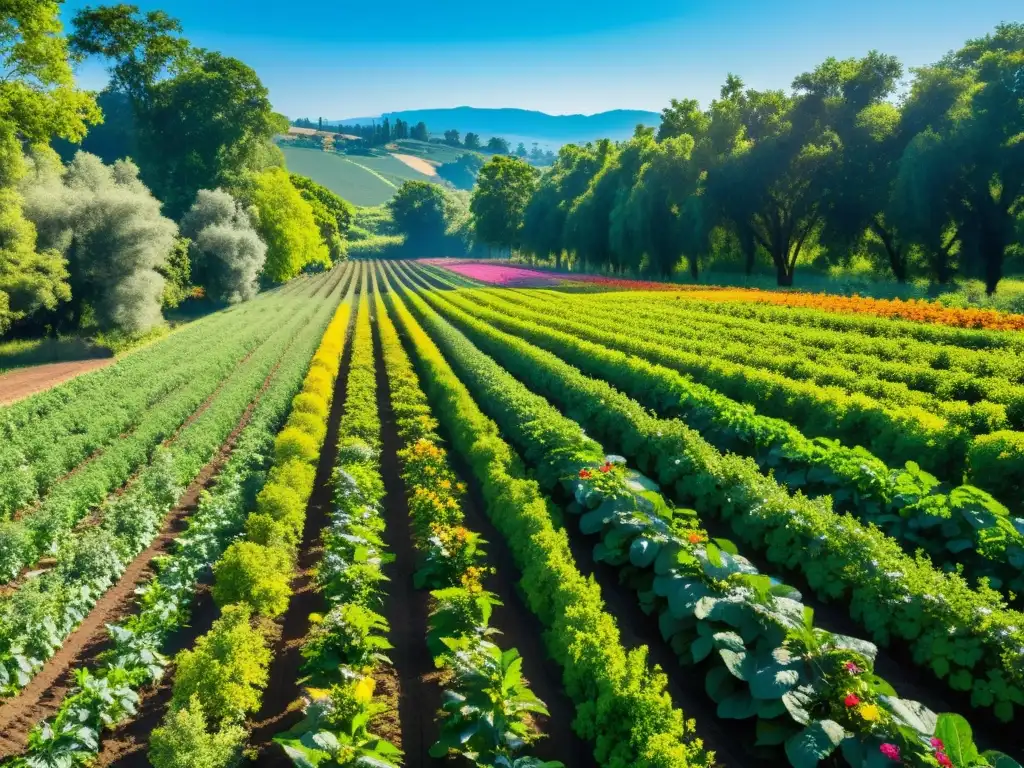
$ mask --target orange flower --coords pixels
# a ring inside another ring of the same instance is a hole
[[[579,478],[585,480],[591,478],[591,472],[587,469],[584,468],[579,471]]]

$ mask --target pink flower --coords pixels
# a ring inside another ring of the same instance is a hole
[[[889,743],[885,743],[880,746],[880,751],[885,757],[897,763],[900,759],[900,750],[896,745]]]
[[[857,666],[854,662],[847,662],[845,665],[846,670],[852,674],[860,674],[863,670]]]
[[[860,699],[854,694],[848,693],[844,699],[844,703],[847,708],[851,708],[856,706],[860,703]]]
[[[935,756],[938,763],[944,768],[954,768],[954,765],[950,758],[943,752],[937,752]]]
[[[944,751],[944,744],[942,740],[936,737],[932,737],[930,740],[930,743],[933,748],[940,751]]]

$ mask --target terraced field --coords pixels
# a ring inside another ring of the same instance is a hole
[[[360,262],[340,267],[200,321],[138,353],[0,411],[0,567],[7,582],[0,600],[0,750],[6,765],[229,765],[240,758],[258,765],[650,766],[1019,766],[1024,738],[1012,725],[1024,707],[1024,519],[1024,344],[1018,331],[965,329],[924,316],[916,320],[673,291],[634,291],[623,285],[494,287],[436,264]]]

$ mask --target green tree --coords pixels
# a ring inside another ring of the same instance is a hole
[[[479,150],[481,147],[481,142],[479,134],[467,132],[463,143],[466,148],[472,150]]]
[[[288,552],[279,548],[261,545],[248,541],[235,541],[224,553],[214,567],[215,583],[213,594],[215,602],[222,607],[236,603],[247,603],[256,614],[273,618],[283,613],[287,607],[291,593],[290,580],[292,565]]]
[[[515,156],[522,158],[526,158],[529,154],[524,143],[520,142],[517,146],[515,152]]]
[[[289,178],[305,200],[310,204],[322,239],[328,246],[331,262],[336,264],[347,258],[347,247],[343,236],[351,224],[353,216],[352,206],[334,193],[305,176],[290,174]]]
[[[425,123],[421,121],[411,128],[410,138],[420,141],[425,142],[429,140],[429,134],[428,129]]]
[[[246,172],[284,164],[279,151],[270,144],[270,137],[287,129],[287,120],[272,111],[267,91],[253,70],[244,63],[216,52],[193,48],[181,35],[180,23],[159,10],[142,14],[136,6],[122,4],[79,11],[74,18],[73,48],[81,53],[110,58],[112,87],[130,97],[137,127],[139,161],[145,178],[175,218],[185,211],[199,189],[236,185]]]
[[[453,129],[444,131],[444,140],[446,144],[457,147],[461,146],[460,137],[460,131]]]
[[[179,710],[190,706],[194,696],[197,696],[203,711],[216,728],[224,724],[241,723],[247,714],[256,710],[260,704],[260,691],[267,685],[269,664],[272,656],[262,632],[251,626],[252,609],[245,603],[224,607],[220,618],[215,621],[209,632],[198,640],[192,649],[183,650],[175,658],[176,671],[171,705],[173,710]]]
[[[700,110],[699,103],[696,99],[671,99],[670,106],[662,110],[662,121],[657,133],[657,140],[661,141],[683,135],[689,135],[695,138],[702,137],[707,131],[710,121],[708,116]]]
[[[437,168],[438,176],[454,185],[457,189],[471,190],[476,182],[477,176],[485,160],[475,153],[467,153],[462,155],[454,162],[444,163]]]
[[[249,193],[257,214],[257,230],[268,248],[263,274],[268,281],[279,283],[292,279],[309,265],[330,266],[330,257],[327,245],[322,241],[312,208],[292,184],[286,171],[278,168],[270,168],[253,176],[248,185],[252,188]]]
[[[38,250],[34,226],[25,217],[22,197],[17,188],[26,171],[23,146],[45,145],[55,138],[73,142],[80,141],[90,125],[102,120],[93,95],[75,88],[67,42],[59,19],[60,3],[55,0],[32,0],[8,3],[0,27],[0,334],[11,325],[42,309],[54,309],[58,303],[70,299],[68,276],[63,259],[54,251]]]
[[[919,233],[927,232],[931,248],[949,244],[951,235],[960,242],[960,261],[971,273],[981,275],[989,294],[993,293],[1003,275],[1003,263],[1015,240],[1018,217],[1024,212],[1024,91],[1021,85],[1021,74],[1024,70],[1024,23],[1000,24],[992,35],[968,41],[963,48],[941,61],[930,75],[949,85],[938,93],[952,102],[948,110],[915,138],[901,162],[900,190],[908,216]],[[949,99],[950,91],[956,91],[955,98]]]
[[[497,154],[484,164],[479,174],[477,186],[473,194],[470,207],[476,231],[481,240],[491,245],[513,249],[519,245],[525,209],[536,187],[539,173],[536,169],[520,159]]]
[[[603,140],[596,145],[566,145],[561,148],[550,169],[542,178],[524,213],[523,248],[529,252],[544,259],[554,255],[556,268],[560,268],[563,253],[568,250],[565,233],[567,214],[577,199],[586,192],[591,181],[603,165],[608,155],[613,149],[609,141]]]
[[[506,155],[510,154],[510,147],[509,143],[506,139],[496,136],[492,136],[488,141],[486,148],[488,152],[495,154],[502,154]]]
[[[190,295],[192,288],[191,275],[190,242],[187,237],[177,237],[175,242],[164,264],[156,269],[164,279],[164,287],[160,305],[166,308],[173,308],[178,306]]]

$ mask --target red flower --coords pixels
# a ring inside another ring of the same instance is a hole
[[[844,699],[844,703],[847,708],[851,708],[856,706],[860,703],[860,699],[854,694],[848,693]]]
[[[689,542],[693,544],[697,544],[701,542],[702,538],[700,534],[695,532],[691,532],[688,536]]]
[[[847,662],[845,665],[846,670],[852,674],[858,674],[862,672],[861,668],[860,668],[853,662]]]
[[[885,743],[880,746],[880,751],[884,756],[893,761],[898,762],[900,759],[900,750],[896,745],[889,743]]]
[[[607,462],[604,464],[599,468],[602,473],[607,473],[611,471],[612,467],[611,463]]]
[[[944,751],[944,744],[942,740],[936,737],[932,737],[930,741],[931,746],[935,749],[939,751]]]
[[[579,475],[579,479],[590,479],[592,475],[590,471],[584,468],[580,470]]]
[[[950,758],[943,752],[937,752],[935,756],[938,763],[944,768],[954,768],[954,765]]]

